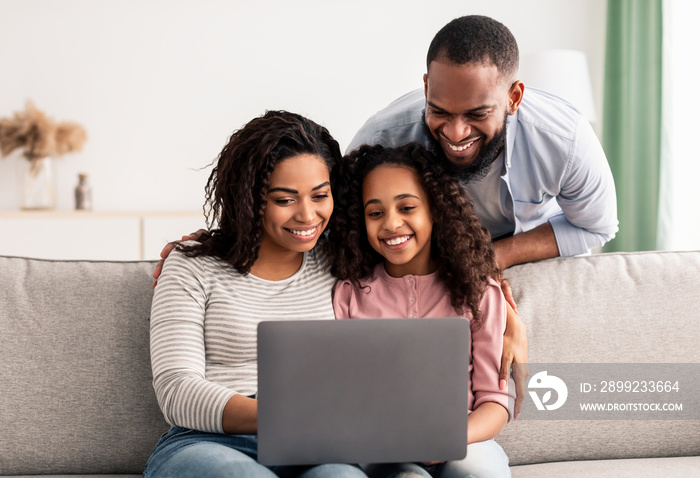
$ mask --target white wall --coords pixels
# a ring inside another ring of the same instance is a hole
[[[198,170],[213,161],[232,131],[267,109],[286,109],[301,113],[328,127],[344,148],[367,117],[404,92],[420,86],[428,44],[437,30],[453,18],[467,14],[487,14],[508,25],[518,40],[522,54],[553,48],[577,49],[587,53],[597,108],[601,111],[606,0],[495,0],[490,2],[466,0],[425,1],[421,0],[294,0],[0,0],[0,118],[22,109],[27,98],[55,119],[77,121],[86,128],[89,138],[83,151],[57,159],[58,209],[73,209],[72,190],[80,171],[88,172],[92,185],[95,210],[199,210],[208,170]],[[0,159],[0,211],[20,208],[18,185],[20,157]]]

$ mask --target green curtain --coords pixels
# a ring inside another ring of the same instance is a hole
[[[612,170],[616,186],[620,229],[615,239],[605,246],[604,251],[632,251],[656,249],[661,143],[662,42],[662,0],[608,0],[602,143]]]

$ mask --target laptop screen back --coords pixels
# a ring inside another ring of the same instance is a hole
[[[295,321],[270,321],[260,323],[258,330],[258,460],[265,465],[294,465],[328,463],[367,463],[454,460],[464,458],[466,452],[468,379],[469,375],[469,320],[457,318],[398,319]]]

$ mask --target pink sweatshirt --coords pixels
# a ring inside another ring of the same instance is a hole
[[[399,278],[390,277],[382,264],[378,264],[368,278],[362,281],[362,285],[370,288],[359,289],[349,281],[339,281],[334,287],[333,307],[337,319],[352,318],[426,318],[453,317],[460,316],[452,306],[446,289],[435,273],[422,276],[409,275]],[[495,281],[491,280],[480,302],[481,327],[471,326],[470,377],[471,393],[469,394],[468,407],[469,413],[485,402],[495,402],[501,404],[508,412],[510,420],[515,390],[503,391],[499,389],[499,374],[506,321],[506,303],[500,287]],[[471,318],[471,313],[466,313],[465,317]]]

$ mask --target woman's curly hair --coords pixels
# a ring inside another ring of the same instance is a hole
[[[432,154],[420,144],[413,143],[396,148],[386,148],[382,146],[363,146],[351,153],[336,165],[333,186],[335,204],[333,226],[330,230],[328,245],[332,262],[332,273],[340,279],[349,280],[362,288],[361,279],[369,276],[375,266],[386,260],[372,248],[367,238],[364,209],[362,202],[362,182],[372,170],[381,165],[395,165],[410,168],[415,171],[427,196],[433,221],[431,241],[431,254],[438,264],[437,274],[449,292],[452,306],[463,316],[470,310],[475,321],[479,323],[478,307],[489,278],[500,279],[500,272],[497,267],[489,233],[482,225],[465,190],[454,177],[448,174],[437,165]]]
[[[240,273],[247,274],[258,257],[263,231],[263,218],[267,204],[266,197],[272,172],[280,162],[301,154],[310,154],[318,156],[324,160],[330,172],[342,156],[338,143],[330,134],[327,129],[300,115],[284,111],[267,111],[263,116],[253,119],[242,128],[234,132],[216,160],[205,189],[206,195],[204,211],[211,237],[199,244],[179,247],[189,256],[214,256],[226,261]]]

